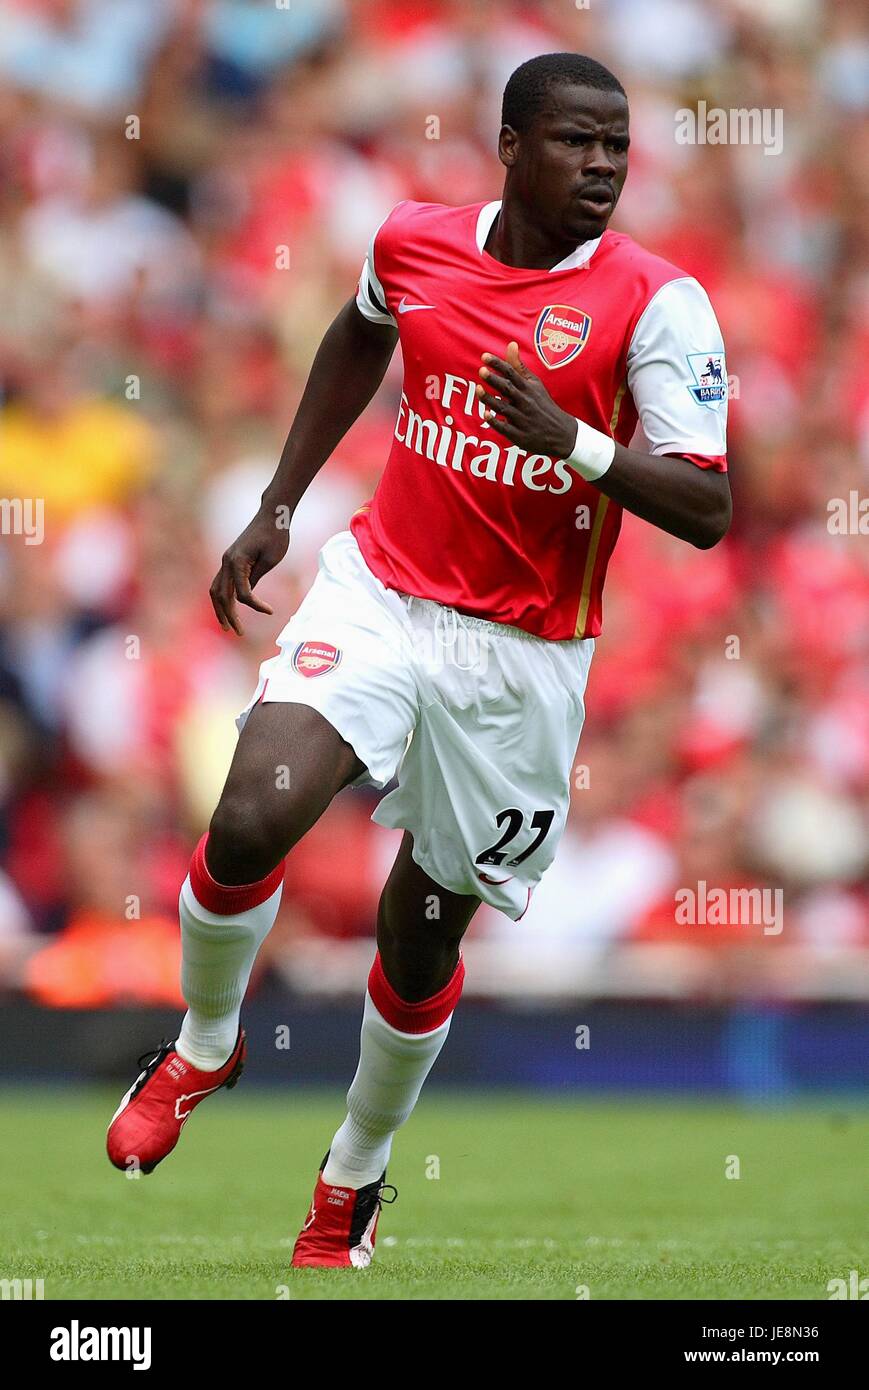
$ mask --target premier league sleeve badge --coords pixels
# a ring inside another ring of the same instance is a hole
[[[697,403],[716,412],[727,399],[728,391],[724,352],[720,352],[687,354],[687,360],[696,383],[687,388]]]

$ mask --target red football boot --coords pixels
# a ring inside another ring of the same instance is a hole
[[[195,1068],[178,1054],[174,1043],[165,1043],[151,1059],[122,1100],[110,1123],[107,1135],[107,1150],[110,1161],[118,1168],[127,1171],[134,1161],[140,1171],[148,1175],[174,1149],[187,1119],[201,1101],[223,1087],[231,1088],[238,1082],[246,1057],[246,1036],[240,1028],[236,1044],[227,1062],[218,1071],[203,1071]]]
[[[385,1173],[377,1180],[357,1190],[328,1184],[323,1180],[323,1170],[329,1157],[328,1152],[322,1163],[309,1215],[295,1244],[291,1263],[293,1267],[345,1267],[366,1268],[372,1260],[381,1205],[395,1202],[397,1190],[385,1182]],[[387,1189],[393,1194],[388,1200],[383,1197]]]

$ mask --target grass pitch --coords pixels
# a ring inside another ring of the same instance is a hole
[[[869,1124],[866,1113],[846,1104],[762,1112],[730,1105],[537,1098],[526,1094],[449,1096],[431,1090],[397,1140],[389,1174],[401,1197],[382,1214],[375,1264],[367,1271],[290,1271],[291,1246],[308,1206],[318,1163],[343,1112],[341,1096],[301,1091],[261,1092],[241,1090],[213,1098],[195,1114],[175,1153],[151,1176],[132,1181],[110,1167],[103,1151],[104,1131],[118,1096],[102,1092],[0,1091],[0,1191],[0,1278],[43,1278],[46,1299],[575,1300],[587,1288],[590,1299],[828,1299],[827,1281],[866,1267],[864,1167]]]

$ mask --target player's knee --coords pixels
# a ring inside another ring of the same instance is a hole
[[[255,882],[265,877],[277,867],[289,848],[286,827],[269,815],[260,798],[236,796],[222,798],[211,820],[206,858],[209,870],[217,881],[228,885]]]

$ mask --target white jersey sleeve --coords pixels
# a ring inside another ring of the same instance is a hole
[[[377,236],[386,221],[388,216],[378,226],[371,238],[359,281],[356,299],[357,306],[365,318],[374,323],[397,326],[395,318],[388,310],[385,292],[376,271],[375,258],[375,246]]]
[[[627,382],[652,454],[686,454],[703,466],[726,468],[726,428],[728,388],[723,337],[707,294],[694,278],[681,277],[665,283],[649,302],[636,324],[627,356]]]

